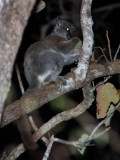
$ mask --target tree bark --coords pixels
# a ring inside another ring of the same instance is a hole
[[[26,25],[32,9],[35,3],[35,0],[0,0],[0,122],[1,124],[1,119],[4,103],[11,84],[11,80],[14,62],[16,57],[17,52],[19,48],[24,30],[24,29]]]
[[[13,121],[17,120],[20,116],[27,114],[38,108],[42,107],[43,105],[56,98],[66,93],[79,88],[83,87],[86,83],[90,82],[96,78],[112,75],[116,74],[120,72],[120,60],[117,60],[112,62],[103,64],[92,63],[89,67],[89,68],[86,80],[83,83],[79,80],[75,82],[74,79],[74,71],[71,71],[73,72],[67,74],[65,77],[67,84],[65,85],[64,86],[60,80],[59,80],[54,84],[50,84],[46,86],[45,85],[43,89],[38,89],[30,91],[27,91],[20,100],[18,100],[11,104],[6,107],[4,111],[3,116],[2,127]]]

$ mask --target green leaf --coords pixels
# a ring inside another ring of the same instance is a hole
[[[82,156],[85,152],[86,148],[87,147],[82,147],[84,148],[78,149],[78,150]]]
[[[110,124],[112,116],[113,118],[114,111],[107,119],[105,122],[105,126],[108,127]],[[113,109],[114,109],[114,105],[112,104],[111,104],[107,113],[108,114],[110,114]]]
[[[86,142],[89,136],[87,134],[83,134],[81,137],[80,139],[79,137],[79,141],[80,143],[83,142],[84,144],[85,140]],[[83,147],[77,150],[83,155],[86,149],[86,145],[85,147]],[[79,146],[80,145],[76,146],[79,147]]]
[[[73,51],[74,54],[78,54],[79,53],[82,46],[82,42],[80,40],[76,45]]]

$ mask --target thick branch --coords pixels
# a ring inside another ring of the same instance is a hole
[[[62,112],[58,114],[55,116],[42,126],[40,128],[37,132],[34,133],[34,137],[33,135],[35,141],[37,141],[39,139],[50,130],[57,125],[64,121],[67,121],[80,115],[86,111],[86,109],[87,109],[91,106],[93,101],[94,101],[94,97],[93,92],[94,92],[93,88],[92,88],[90,83],[88,83],[84,86],[83,91],[84,100],[76,107],[67,111]]]
[[[50,84],[47,86],[46,86],[41,90],[34,90],[31,92],[28,91],[20,100],[16,101],[12,104],[6,107],[3,114],[3,119],[2,126],[4,126],[11,122],[16,120],[17,119],[21,116],[31,112],[32,111],[42,106],[52,100],[72,90],[74,90],[82,87],[87,83],[95,79],[96,78],[102,77],[119,73],[120,64],[120,60],[115,61],[111,62],[110,63],[106,65],[106,64],[103,65],[94,63],[90,65],[87,77],[83,84],[80,80],[79,80],[75,82],[74,79],[74,73],[72,72],[68,74],[65,76],[67,83],[66,85],[62,85],[62,81],[58,81],[54,84]]]
[[[23,32],[26,25],[32,9],[34,5],[35,1],[36,0],[27,0],[23,1],[19,0],[1,0],[0,3],[0,119],[2,113],[4,102],[8,93],[11,81],[13,66],[18,49],[19,48],[22,37]]]
[[[91,10],[92,0],[82,0],[81,11],[81,25],[83,36],[83,40],[82,51],[80,57],[80,58],[77,69],[75,71],[75,76],[76,80],[80,79],[82,83],[85,80],[88,70],[90,58],[92,54],[93,44],[93,36],[92,25],[93,23],[91,15]]]

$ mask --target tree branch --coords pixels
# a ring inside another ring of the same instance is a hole
[[[59,80],[54,84],[50,84],[46,86],[42,89],[32,90],[33,91],[28,91],[23,95],[21,99],[16,101],[5,108],[3,115],[2,127],[17,119],[21,116],[27,114],[40,107],[52,100],[66,93],[71,91],[82,87],[87,83],[97,78],[115,74],[120,73],[120,69],[119,71],[120,65],[120,60],[115,60],[117,61],[110,62],[109,64],[105,64],[101,65],[101,64],[92,63],[89,68],[88,74],[86,79],[82,84],[80,80],[79,80],[75,82],[74,79],[74,74],[72,70],[72,72],[67,74],[65,77],[67,84],[65,85],[64,86],[60,80]]]
[[[11,78],[12,74],[13,66],[18,49],[19,48],[22,37],[23,32],[26,25],[32,9],[36,1],[34,0],[26,0],[21,2],[21,0],[13,1],[15,0],[1,0],[0,3],[0,119],[1,119],[4,103],[8,93],[11,82]]]
[[[72,109],[62,112],[58,114],[52,118],[46,123],[39,128],[33,135],[34,142],[35,141],[37,141],[39,139],[50,130],[56,126],[57,125],[64,121],[67,121],[78,116],[84,112],[86,111],[86,109],[90,107],[94,99],[93,93],[94,89],[92,88],[90,83],[87,83],[84,87],[83,92],[84,100],[76,107]],[[7,158],[6,160],[12,160],[16,159],[17,157],[15,156],[18,156],[25,151],[25,148],[23,144],[19,144],[10,154]],[[17,153],[18,151],[18,155]],[[14,156],[14,159],[13,158]]]
[[[88,70],[90,58],[92,56],[93,42],[94,44],[93,35],[92,27],[93,23],[91,15],[91,10],[92,0],[82,0],[81,11],[81,27],[83,35],[83,40],[82,51],[80,55],[80,58],[77,69],[75,71],[75,80],[76,80],[80,79],[82,83],[85,80]]]

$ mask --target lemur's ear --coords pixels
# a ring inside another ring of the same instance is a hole
[[[62,19],[59,15],[59,17],[57,17],[56,22],[56,24],[60,27],[61,27],[63,23],[62,24]]]

